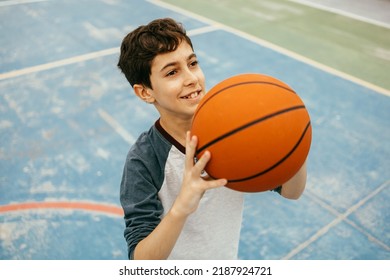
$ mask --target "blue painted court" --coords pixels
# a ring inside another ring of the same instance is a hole
[[[250,72],[262,73],[276,77],[290,85],[302,97],[311,116],[313,131],[312,145],[308,160],[308,179],[307,188],[302,198],[296,201],[289,201],[272,192],[246,195],[244,218],[239,253],[240,259],[390,259],[390,90],[353,77],[277,46],[265,42],[260,38],[158,1],[145,1],[103,0],[97,1],[53,1],[0,1],[0,248],[0,259],[127,259],[126,245],[123,235],[124,225],[119,199],[119,187],[124,161],[129,147],[141,132],[149,128],[158,116],[153,107],[138,100],[116,66],[121,40],[131,30],[158,17],[171,17],[183,23],[193,40],[194,46],[207,80],[207,88],[232,75]]]

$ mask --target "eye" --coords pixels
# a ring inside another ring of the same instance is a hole
[[[168,78],[168,76],[172,76],[176,74],[177,72],[177,70],[173,70],[169,71],[166,75]]]
[[[191,67],[195,67],[199,64],[198,60],[195,60],[191,62],[190,65]]]

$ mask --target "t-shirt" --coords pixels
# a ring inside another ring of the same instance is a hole
[[[120,198],[123,209],[126,228],[124,234],[128,247],[129,259],[133,258],[134,249],[139,242],[151,233],[170,209],[180,190],[182,182],[185,159],[185,148],[181,145],[166,132],[157,121],[148,131],[141,134],[128,153],[124,168],[120,192]],[[187,218],[185,225],[168,259],[237,259],[243,208],[243,193],[224,187],[208,190],[201,199],[198,209]]]

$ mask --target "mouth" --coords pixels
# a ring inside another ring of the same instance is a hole
[[[201,91],[202,90],[198,90],[196,91],[191,93],[185,96],[181,97],[181,99],[195,99],[200,95]]]

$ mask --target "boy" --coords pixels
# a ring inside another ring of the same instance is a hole
[[[129,259],[236,259],[241,225],[243,204],[243,194],[223,187],[228,182],[224,178],[213,180],[200,175],[212,155],[207,151],[195,164],[194,157],[197,140],[196,136],[189,133],[193,115],[198,104],[205,94],[205,78],[199,64],[190,39],[182,26],[170,18],[154,20],[147,25],[138,27],[123,39],[118,65],[140,99],[155,106],[161,116],[148,131],[141,134],[128,153],[123,173],[120,195],[121,203],[124,210],[126,227],[124,235],[128,245]],[[306,180],[306,165],[288,182],[277,189],[283,196],[295,199],[299,197],[303,191]]]

